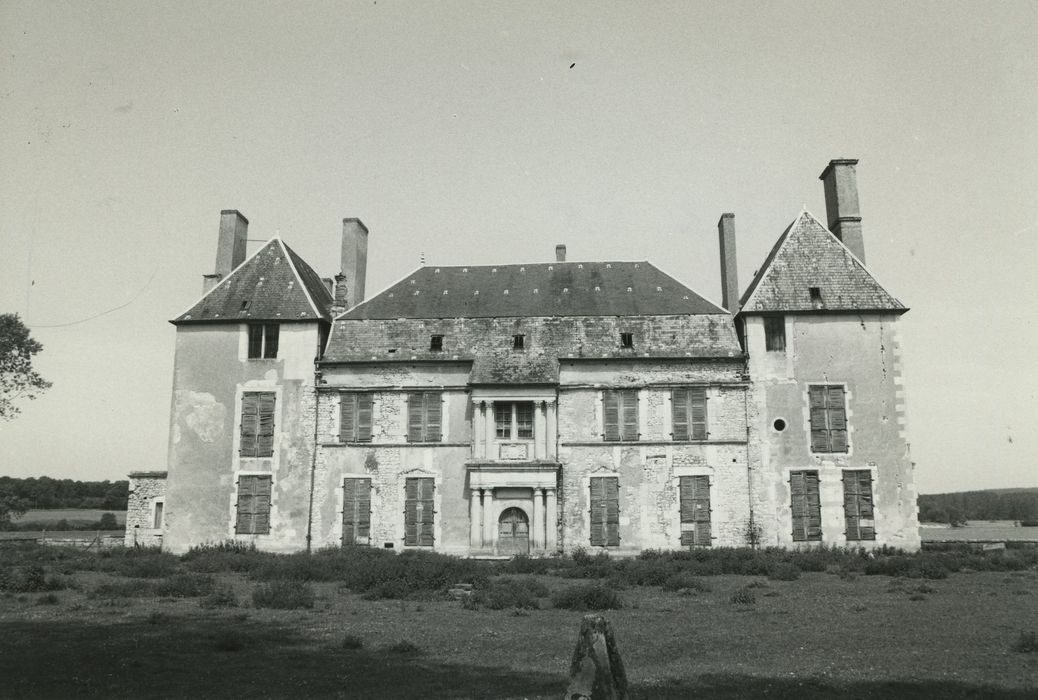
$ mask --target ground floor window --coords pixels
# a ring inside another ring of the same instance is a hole
[[[344,545],[366,545],[370,543],[371,500],[371,478],[345,478],[343,488],[343,532],[342,541]]]
[[[679,486],[681,526],[681,546],[711,546],[711,539],[709,477],[705,475],[680,477]]]
[[[405,546],[434,546],[434,491],[435,487],[433,478],[407,478],[405,484]]]
[[[818,541],[822,540],[818,471],[794,471],[790,473],[791,506],[794,541]]]
[[[590,482],[590,545],[595,546],[619,546],[618,487],[618,477],[591,477]]]
[[[872,478],[870,470],[843,470],[844,508],[846,531],[847,541],[876,540],[872,486]]]
[[[236,534],[268,534],[270,529],[271,492],[272,478],[268,475],[241,475],[238,480],[236,524],[235,529]]]

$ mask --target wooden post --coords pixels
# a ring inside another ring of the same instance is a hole
[[[610,623],[600,615],[589,614],[584,616],[581,625],[579,638],[574,653],[570,669],[570,681],[563,700],[628,700],[627,678]]]

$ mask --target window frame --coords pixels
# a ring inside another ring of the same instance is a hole
[[[671,436],[673,441],[703,441],[708,440],[709,433],[708,412],[708,402],[709,398],[705,387],[679,387],[671,390]]]
[[[602,392],[602,434],[604,442],[636,442],[640,441],[639,398],[639,391],[635,389],[611,389]],[[615,425],[615,432],[610,431],[612,426],[611,415],[614,411],[616,416]],[[615,409],[611,407],[612,401],[616,403]]]
[[[498,440],[519,441],[534,440],[536,406],[534,401],[494,401],[494,419],[495,437]],[[528,430],[524,428],[526,421],[520,419],[520,407],[529,409],[529,425]],[[507,413],[507,423],[504,423],[502,413]],[[506,411],[500,410],[507,407]]]
[[[521,351],[526,349],[525,342],[525,334],[513,334],[512,338],[513,340],[513,344],[512,349],[517,351]]]
[[[406,477],[405,482],[404,535],[404,545],[411,547],[435,547],[435,493],[436,487],[434,477]]]
[[[431,334],[430,337],[430,341],[429,352],[441,352],[444,350],[443,345],[444,336],[441,334]]]
[[[277,394],[273,391],[247,391],[241,393],[241,410],[239,428],[239,456],[243,458],[266,458],[273,457],[276,425]]]
[[[712,547],[710,484],[710,475],[688,475],[679,477],[678,483],[680,535],[680,546]]]
[[[591,476],[589,480],[589,538],[590,546],[597,547],[616,547],[620,546],[619,519],[619,476]]]
[[[272,474],[239,474],[237,480],[237,489],[235,507],[235,520],[234,531],[236,535],[265,535],[270,534],[272,503]],[[248,526],[243,528],[243,522]]]
[[[435,391],[422,391],[420,392],[408,392],[406,397],[407,407],[407,443],[421,443],[442,442],[443,436],[443,392]]]
[[[792,523],[792,538],[794,542],[803,542],[822,541],[820,490],[820,480],[818,470],[794,470],[789,472],[790,502],[790,507]]]
[[[372,479],[368,477],[347,476],[343,480],[342,534],[341,539],[343,546],[371,544],[371,507]]]
[[[620,349],[634,349],[634,336],[633,332],[620,332]]]
[[[872,470],[866,469],[848,469],[842,471],[842,479],[844,502],[845,536],[848,541],[876,541],[875,508]],[[869,521],[870,525],[863,525],[861,521]]]
[[[274,322],[247,323],[247,359],[277,359],[279,347],[280,323]]]
[[[809,441],[811,454],[849,454],[851,450],[849,431],[848,412],[848,393],[844,384],[812,384],[808,386]],[[838,401],[833,397],[839,393]]]
[[[786,352],[787,347],[784,316],[764,316],[763,321],[765,340],[765,352]]]
[[[344,444],[357,443],[371,443],[373,438],[373,420],[374,416],[372,392],[340,392],[339,419],[339,442]]]

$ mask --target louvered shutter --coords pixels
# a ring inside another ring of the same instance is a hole
[[[600,477],[591,477],[590,482],[590,545],[595,546],[604,546],[606,539],[606,531],[604,497],[604,479]]]
[[[235,529],[237,534],[268,534],[270,527],[271,492],[271,476],[240,476],[238,484],[238,493],[236,523]]]
[[[430,478],[410,478],[405,480],[405,545],[412,546],[432,546],[434,542],[434,480]]]
[[[701,388],[691,389],[689,393],[690,406],[689,410],[690,416],[690,427],[691,439],[698,440],[703,440],[707,439],[707,401],[705,389]]]
[[[827,394],[825,386],[810,386],[809,391],[809,402],[811,433],[811,452],[830,452],[829,433],[829,427],[827,417]]]
[[[790,473],[791,506],[793,527],[793,541],[800,541],[821,540],[821,526],[818,473],[813,471],[798,471]]]
[[[237,534],[251,534],[253,531],[253,520],[255,485],[255,479],[252,477],[243,476],[239,477],[238,488],[236,522],[235,530]]]
[[[419,540],[418,511],[418,494],[419,492],[418,479],[405,479],[405,545],[412,546],[417,545]]]
[[[253,534],[269,534],[270,526],[271,492],[271,477],[254,477],[256,481],[253,512]]]
[[[370,535],[370,505],[371,479],[365,478],[348,478],[344,480],[343,537],[343,544],[368,544]]]
[[[625,441],[637,441],[639,437],[638,414],[638,395],[636,391],[625,391],[620,394],[622,420],[623,428],[622,439]]]
[[[685,389],[674,389],[671,397],[672,405],[672,439],[676,441],[681,441],[688,440],[690,435],[689,426],[689,413],[688,409],[689,397],[689,390]]]
[[[687,546],[695,545],[700,546],[711,546],[709,484],[709,477],[705,475],[688,477],[681,477],[679,482],[681,517],[682,528],[681,533],[681,544]]]
[[[274,424],[275,393],[258,393],[259,423],[257,446],[257,457],[268,457],[273,455]]]
[[[844,504],[846,531],[847,540],[875,540],[874,511],[872,493],[871,472],[867,470],[843,471]]]
[[[606,522],[605,539],[606,546],[618,546],[620,538],[619,535],[619,507],[618,478],[614,477],[604,478],[605,484],[605,518]]]
[[[608,391],[603,393],[603,422],[604,440],[609,441],[620,441],[620,400],[618,392]]]
[[[419,479],[419,494],[421,509],[419,521],[419,544],[422,546],[433,546],[434,542],[434,480],[430,478]]]
[[[239,454],[243,457],[257,457],[258,444],[259,416],[258,395],[254,393],[243,393],[242,401]]]
[[[356,440],[359,442],[370,442],[372,438],[373,410],[373,395],[369,393],[356,394],[357,401],[356,424]]]
[[[352,442],[356,440],[357,432],[357,394],[343,393],[340,396],[340,442]]]
[[[805,477],[806,498],[807,510],[807,540],[821,540],[820,500],[818,476],[817,472],[806,472]]]
[[[410,393],[408,397],[408,442],[419,442],[423,441],[424,429],[423,419],[424,415],[424,401],[425,395],[421,393]]]
[[[843,453],[848,452],[845,393],[842,387],[830,386],[827,392],[827,402],[828,420],[830,435],[830,447],[832,452]]]
[[[425,401],[425,433],[423,437],[424,441],[433,442],[440,442],[442,435],[442,395],[439,393],[427,393],[424,395]]]

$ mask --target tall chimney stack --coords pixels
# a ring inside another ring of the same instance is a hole
[[[836,159],[831,161],[819,177],[823,181],[828,223],[828,227],[861,262],[865,263],[865,256],[856,178],[857,159]]]
[[[555,248],[556,258],[556,262],[565,262],[567,249],[565,244],[557,244]]]
[[[365,289],[368,237],[368,228],[357,218],[343,218],[343,224],[340,273],[336,277],[335,302],[332,308],[334,314],[341,313],[365,300]]]
[[[722,306],[731,313],[738,313],[739,291],[737,276],[735,230],[733,213],[723,213],[718,222],[718,232],[720,256],[720,266],[722,290]]]
[[[204,275],[204,286],[203,293],[207,292],[244,261],[246,253],[248,219],[237,210],[222,210],[220,221],[215,269],[213,274]]]

